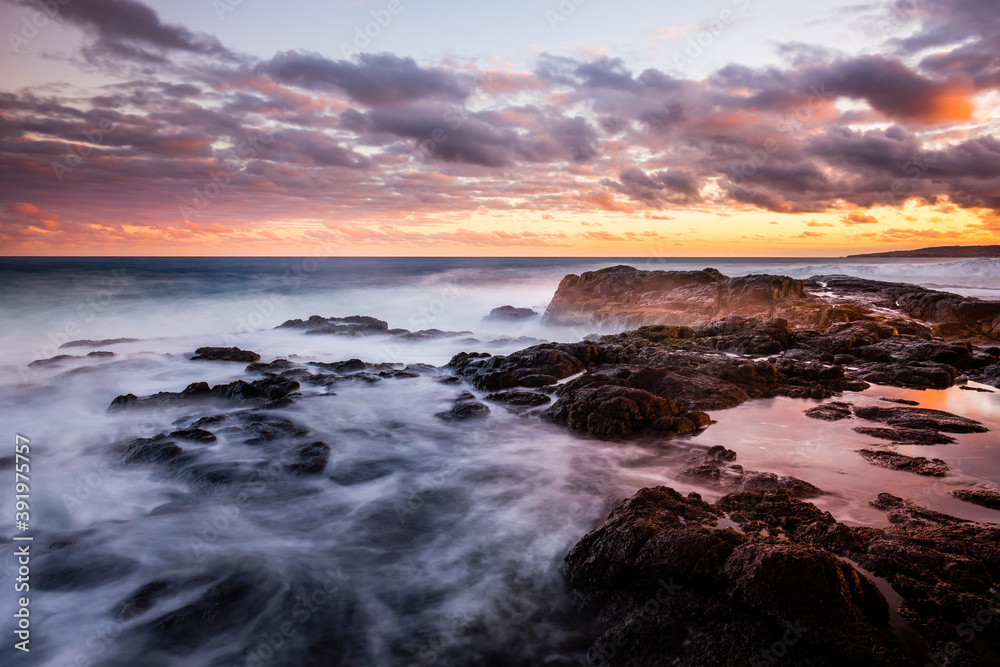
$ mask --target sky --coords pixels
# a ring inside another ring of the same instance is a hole
[[[0,0],[0,255],[681,256],[830,256],[931,246],[1000,244],[1000,7],[997,0],[894,0],[887,2],[732,0],[640,2],[636,0],[332,0]]]

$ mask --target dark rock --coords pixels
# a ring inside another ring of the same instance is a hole
[[[192,383],[181,392],[162,392],[146,397],[137,397],[133,394],[122,395],[115,398],[109,406],[108,411],[113,411],[123,409],[142,408],[173,404],[198,399],[216,398],[240,404],[256,402],[260,404],[285,398],[300,386],[297,381],[279,376],[272,376],[248,383],[242,380],[211,387],[205,382]]]
[[[852,404],[843,402],[830,402],[804,411],[805,415],[811,418],[827,421],[836,421],[852,417]]]
[[[163,433],[150,438],[137,438],[129,442],[124,448],[119,461],[124,465],[131,465],[147,463],[159,463],[171,460],[181,455],[183,451],[175,442],[171,440]]]
[[[485,405],[481,403],[470,393],[463,393],[456,400],[452,408],[448,411],[440,412],[435,414],[436,417],[445,421],[463,421],[471,419],[476,419],[485,418],[490,412],[489,408]]]
[[[337,335],[356,336],[389,335],[388,323],[369,316],[351,316],[343,318],[326,318],[316,315],[304,321],[300,319],[288,320],[276,328],[293,328],[304,329],[307,334],[316,335]]]
[[[914,429],[928,429],[952,433],[981,433],[989,430],[980,422],[943,411],[920,408],[901,407],[893,408],[876,406],[854,407],[855,415],[861,419],[889,424],[891,426]]]
[[[486,395],[485,400],[503,404],[508,407],[515,408],[528,408],[540,406],[551,402],[550,397],[535,392],[517,391],[509,391]]]
[[[317,441],[299,449],[293,462],[285,465],[286,471],[299,476],[311,474],[317,474],[322,472],[326,466],[328,462],[330,446],[320,441]]]
[[[218,441],[216,436],[211,432],[198,428],[189,428],[191,429],[178,430],[170,433],[167,437],[181,439],[203,443],[210,443]]]
[[[191,357],[191,360],[206,360],[227,361],[242,362],[247,363],[259,361],[260,355],[254,352],[245,350],[235,347],[223,348],[225,347],[202,347],[195,350],[196,356]]]
[[[74,340],[60,345],[60,349],[74,347],[104,347],[112,345],[139,341],[141,339],[127,338],[118,338],[116,339],[88,340]]]
[[[566,558],[566,570],[581,611],[596,615],[597,624],[605,631],[591,650],[591,661],[604,660],[602,653],[614,646],[614,665],[741,665],[770,648],[784,637],[796,639],[789,649],[789,665],[906,665],[906,661],[890,626],[888,606],[875,584],[847,563],[823,549],[804,543],[792,543],[720,526],[724,510],[704,502],[694,493],[685,498],[670,488],[643,489],[616,508],[602,525],[584,537]],[[828,519],[810,505],[802,504],[813,511],[809,530],[799,521],[797,530],[808,532],[818,541],[836,535],[854,545],[861,544],[851,530]],[[731,505],[767,515],[761,504],[796,503],[785,494],[739,494],[725,497]],[[644,610],[649,601],[657,601],[655,614]],[[739,520],[751,523],[742,513]],[[786,533],[776,524],[775,532]]]
[[[114,352],[108,351],[92,351],[87,354],[86,357],[91,357],[104,358],[116,356]]]
[[[950,444],[957,442],[954,438],[930,429],[918,429],[894,427],[856,427],[852,430],[861,434],[881,439],[890,440],[896,445],[927,445]]]
[[[961,489],[950,491],[951,495],[964,501],[976,504],[992,509],[1000,510],[1000,491],[992,489]]]
[[[266,373],[278,374],[282,372],[294,369],[298,367],[296,364],[286,359],[280,358],[267,363],[261,362],[250,363],[245,369],[246,372]]]
[[[913,457],[889,451],[880,450],[862,449],[857,452],[867,461],[877,466],[894,470],[913,472],[921,475],[942,477],[947,475],[949,471],[948,465],[941,459],[928,459],[924,457]]]
[[[918,406],[921,404],[917,401],[907,399],[889,398],[884,397],[879,400],[897,404],[909,406]]]
[[[59,364],[67,361],[83,359],[86,357],[71,355],[58,355],[51,358],[32,361],[28,365],[29,368],[41,368]]]
[[[241,438],[247,445],[256,445],[283,439],[293,439],[308,433],[307,429],[287,419],[278,417],[263,413],[244,412],[233,415],[227,420],[232,424],[220,431],[230,437]]]
[[[508,322],[525,321],[535,317],[539,314],[530,308],[516,308],[510,305],[507,305],[492,309],[489,315],[484,318],[484,321],[491,321]]]
[[[736,459],[736,453],[719,445],[709,448],[706,452],[689,457],[688,461],[696,466],[679,471],[681,476],[688,477],[707,485],[734,491],[756,492],[765,491],[784,491],[797,498],[806,498],[822,495],[822,490],[809,483],[790,476],[780,476],[773,473],[746,470],[740,465],[727,464]]]

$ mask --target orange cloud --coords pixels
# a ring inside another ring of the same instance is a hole
[[[845,225],[850,226],[865,224],[875,224],[879,222],[875,217],[864,213],[861,211],[854,211],[849,214],[841,218],[841,220]]]

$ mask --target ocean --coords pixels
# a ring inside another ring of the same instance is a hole
[[[190,361],[196,347],[234,345],[272,359],[442,365],[461,350],[506,354],[539,340],[571,342],[601,331],[482,320],[494,307],[510,305],[543,311],[563,276],[621,263],[654,270],[716,268],[728,275],[775,273],[801,278],[819,274],[845,274],[920,285],[988,299],[1000,297],[1000,259],[940,260],[794,258],[4,258],[0,259],[0,407],[6,440],[0,459],[14,454],[15,433],[31,441],[32,627],[31,665],[563,665],[583,665],[592,630],[576,613],[560,567],[565,554],[621,500],[644,486],[666,485],[715,500],[720,494],[676,475],[692,451],[718,443],[735,450],[744,467],[796,476],[830,492],[813,502],[850,525],[886,525],[884,516],[867,505],[880,491],[901,495],[934,509],[970,519],[996,519],[991,511],[947,496],[952,488],[1000,484],[1000,461],[987,434],[960,435],[956,445],[900,447],[900,453],[943,458],[956,473],[941,479],[876,468],[852,453],[867,441],[844,424],[806,419],[801,412],[820,401],[782,398],[752,401],[711,415],[718,422],[697,435],[656,442],[604,442],[493,406],[486,420],[452,423],[434,417],[468,387],[440,382],[442,372],[329,387],[304,386],[294,403],[267,412],[308,432],[302,439],[327,443],[331,453],[322,474],[298,477],[280,473],[290,445],[283,439],[249,442],[239,433],[219,427],[215,444],[184,443],[185,457],[173,466],[118,464],[117,444],[186,427],[199,418],[240,411],[175,404],[156,410],[106,411],[116,395],[180,391],[193,382],[224,383],[250,378],[243,363]],[[877,386],[849,400],[875,404],[881,397],[908,398],[1000,427],[1000,395],[957,390],[921,391]],[[393,337],[311,336],[278,324],[311,316],[376,316],[395,328],[458,332],[453,336],[407,342]],[[0,513],[0,609],[14,609],[16,568],[14,512]],[[137,339],[92,347],[60,347],[73,340]],[[16,619],[0,618],[0,634],[12,638]],[[47,365],[28,364],[63,354],[81,357]],[[11,641],[0,646],[0,663],[12,658]],[[14,471],[3,468],[5,498]],[[114,356],[83,356],[97,348]]]

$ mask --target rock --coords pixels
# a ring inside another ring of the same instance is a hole
[[[542,414],[551,420],[568,425],[573,430],[587,432],[597,435],[627,436],[648,429],[659,431],[676,432],[681,425],[673,418],[683,411],[672,402],[640,389],[610,385],[598,388],[584,387],[565,393],[554,406]]]
[[[961,489],[950,491],[951,495],[964,501],[976,504],[992,509],[1000,510],[1000,491],[992,489]]]
[[[75,347],[104,347],[119,344],[133,342],[137,342],[141,339],[127,338],[118,338],[114,339],[90,340],[74,340],[60,345],[60,349]]]
[[[315,335],[337,335],[356,336],[389,335],[389,327],[387,322],[369,316],[352,316],[341,318],[332,317],[326,318],[314,314],[307,320],[295,319],[286,321],[276,328],[293,328],[304,329],[306,334]]]
[[[700,271],[642,271],[626,266],[617,266],[564,277],[546,311],[542,322],[559,325],[605,325],[634,326],[664,324],[703,325],[719,317],[731,314],[756,316],[769,313],[779,300],[804,298],[804,282],[781,276],[749,276],[730,278],[711,268]]]
[[[914,429],[926,429],[954,433],[981,433],[990,431],[983,424],[977,421],[942,411],[929,409],[905,407],[891,408],[876,406],[854,407],[855,415],[861,419],[885,423],[891,426]]]
[[[197,428],[191,428],[171,432],[167,437],[181,439],[203,443],[212,443],[217,441],[217,437],[212,432]]]
[[[330,446],[320,441],[317,441],[299,449],[293,462],[285,465],[285,470],[295,475],[301,476],[305,475],[322,473],[327,464],[330,451]]]
[[[476,419],[485,418],[490,412],[489,408],[485,405],[476,400],[475,396],[470,393],[463,393],[456,399],[452,408],[448,411],[436,413],[435,417],[447,421],[463,421],[471,419]]]
[[[273,405],[275,401],[286,398],[300,386],[298,382],[281,376],[272,376],[247,383],[242,380],[211,387],[205,382],[192,383],[180,392],[162,392],[146,397],[138,397],[133,394],[120,395],[113,400],[108,408],[109,412],[125,409],[144,408],[181,403],[192,400],[221,399],[239,404],[247,404],[254,403],[266,406]]]
[[[881,427],[856,427],[852,429],[858,433],[881,439],[891,440],[893,445],[927,445],[952,444],[957,441],[951,437],[930,429],[917,429],[893,427],[889,428]]]
[[[852,417],[852,404],[843,402],[830,402],[804,411],[805,415],[811,418],[827,421],[836,421]]]
[[[941,459],[928,459],[924,457],[913,457],[893,452],[880,450],[862,449],[857,452],[867,461],[877,466],[894,470],[913,472],[921,475],[942,477],[947,475],[949,471],[948,465]]]
[[[254,352],[245,350],[235,347],[224,348],[222,347],[202,347],[195,350],[196,356],[191,357],[191,360],[213,360],[217,361],[252,362],[256,362],[260,360],[260,355]]]
[[[511,408],[528,408],[540,406],[551,402],[551,397],[534,392],[518,391],[506,391],[487,395],[485,400],[500,403]]]
[[[603,524],[580,540],[566,558],[566,570],[581,611],[595,616],[604,633],[589,651],[592,665],[612,654],[615,665],[743,665],[750,659],[766,662],[766,650],[786,639],[789,665],[907,665],[889,622],[888,604],[870,579],[828,551],[800,541],[778,541],[761,533],[722,528],[723,505],[708,505],[694,493],[685,498],[671,488],[659,487],[641,490],[617,507]],[[735,494],[726,501],[751,513],[767,502],[793,504],[787,494]],[[860,542],[851,529],[841,526],[806,504],[813,511],[811,535],[831,537],[830,528],[819,528],[824,520],[839,527],[833,531],[858,547]],[[742,513],[737,521],[752,523]],[[774,531],[785,533],[776,523]]]
[[[917,401],[905,399],[889,398],[884,397],[879,400],[897,404],[909,406],[918,406],[921,404]]]
[[[116,356],[114,352],[108,351],[92,351],[85,356],[89,357],[93,357],[104,358]]]
[[[917,505],[911,501],[886,493],[880,493],[875,500],[870,502],[871,506],[886,513],[890,522],[907,528],[937,525],[952,525],[966,523],[972,523],[966,520],[954,517]]]
[[[516,308],[509,305],[505,305],[491,310],[490,314],[483,319],[483,321],[498,322],[512,322],[525,321],[537,317],[538,313],[529,308]]]
[[[818,487],[793,477],[777,475],[773,473],[745,470],[742,466],[728,464],[736,459],[736,453],[719,445],[709,448],[706,452],[689,457],[688,461],[696,466],[679,471],[681,476],[689,477],[704,484],[734,491],[784,491],[797,498],[804,498],[817,496],[823,493]]]
[[[164,434],[160,434],[150,438],[137,438],[125,445],[119,461],[124,465],[132,465],[148,463],[160,463],[179,457],[184,451]]]
[[[69,361],[83,359],[86,357],[74,355],[58,355],[51,358],[32,361],[28,365],[29,368],[41,368],[59,364]]]

